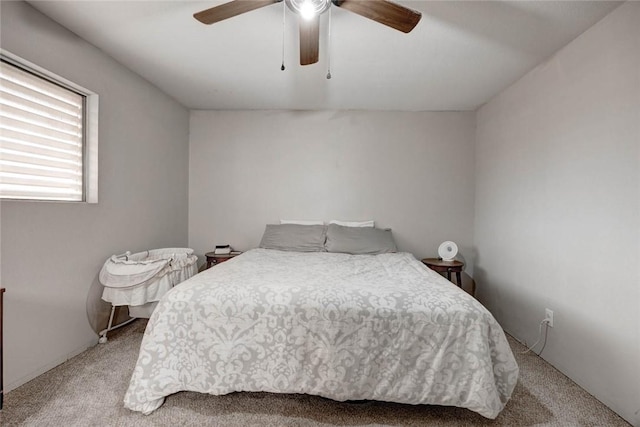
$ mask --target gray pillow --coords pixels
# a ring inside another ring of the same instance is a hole
[[[326,226],[322,225],[277,224],[267,224],[259,248],[274,249],[285,251],[313,252],[320,251],[325,251],[324,247],[326,236]]]
[[[347,227],[334,224],[328,225],[325,247],[328,252],[337,252],[353,254],[377,254],[393,252],[397,252],[397,248],[390,229],[381,229],[370,227]]]

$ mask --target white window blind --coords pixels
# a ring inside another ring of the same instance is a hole
[[[84,200],[83,183],[83,132],[85,96],[53,82],[24,70],[3,60],[0,64],[0,197],[15,199],[80,201]]]

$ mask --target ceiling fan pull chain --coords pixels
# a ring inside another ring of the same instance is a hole
[[[329,7],[329,13],[328,34],[328,71],[326,77],[327,80],[331,79],[330,65],[331,63],[331,11],[332,7]]]
[[[285,41],[286,25],[285,27],[286,21],[286,8],[285,1],[282,1],[283,7],[283,25],[282,46],[282,59],[281,70],[284,71],[285,69],[284,61],[285,49]]]

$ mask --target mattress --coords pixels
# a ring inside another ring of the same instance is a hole
[[[159,302],[146,328],[137,362],[124,401],[127,408],[149,414],[162,405],[165,397],[180,391],[192,391],[220,395],[238,391],[314,394],[337,400],[376,400],[412,404],[430,404],[463,407],[494,419],[509,399],[517,381],[518,368],[502,328],[488,311],[472,297],[406,253],[371,255],[352,255],[320,252],[304,253],[254,249],[199,274],[171,289]]]

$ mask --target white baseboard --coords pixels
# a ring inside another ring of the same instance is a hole
[[[98,337],[92,339],[86,344],[59,358],[12,382],[4,386],[4,392],[5,394],[18,387],[30,381],[61,364],[90,348],[98,344]]]

